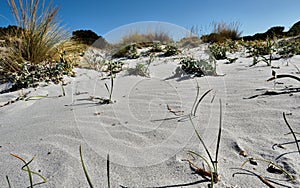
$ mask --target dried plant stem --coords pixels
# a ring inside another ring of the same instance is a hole
[[[209,162],[203,157],[197,153],[192,151],[188,151],[188,155],[192,155],[191,156],[195,155],[199,157],[205,162],[209,169],[209,171],[207,171],[197,166],[192,162],[191,161],[189,158],[185,159],[189,162],[189,164],[195,168],[197,172],[207,177],[211,177],[212,181],[214,177],[213,176],[212,170],[213,170]]]
[[[271,78],[270,78],[266,81],[271,81],[276,79],[285,78],[291,78],[296,80],[300,82],[300,78],[296,76],[287,74],[279,74],[281,75],[276,75]]]

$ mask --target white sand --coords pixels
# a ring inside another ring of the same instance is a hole
[[[290,79],[277,80],[278,84],[274,87],[274,82],[265,82],[271,75],[271,68],[261,63],[251,68],[252,58],[246,58],[240,53],[238,61],[233,64],[225,64],[224,60],[217,62],[217,73],[227,75],[215,77],[210,76],[191,79],[185,78],[171,78],[179,60],[171,58],[157,58],[150,66],[151,77],[127,76],[125,70],[117,75],[113,95],[114,104],[99,105],[96,100],[90,100],[90,96],[109,97],[103,83],[110,85],[109,80],[102,80],[99,73],[92,70],[76,69],[77,77],[69,79],[70,83],[65,88],[66,96],[58,97],[62,92],[61,87],[57,85],[24,90],[32,92],[28,96],[47,96],[49,97],[25,101],[21,100],[0,108],[0,187],[7,187],[6,174],[14,187],[29,187],[28,175],[19,169],[24,165],[9,153],[17,154],[28,161],[36,154],[35,160],[30,164],[31,170],[38,171],[47,178],[48,182],[35,187],[88,187],[80,162],[79,146],[82,145],[84,159],[94,187],[106,187],[107,182],[106,171],[106,155],[110,154],[110,171],[112,187],[207,187],[210,182],[193,171],[185,160],[189,149],[204,154],[204,150],[197,139],[190,121],[184,118],[165,120],[160,119],[176,117],[173,113],[168,112],[167,105],[173,110],[182,111],[186,114],[190,113],[196,94],[196,79],[200,84],[200,96],[209,89],[214,89],[201,103],[194,121],[198,126],[199,131],[214,157],[215,153],[217,130],[219,123],[219,99],[222,99],[223,113],[223,124],[219,161],[220,182],[215,187],[268,187],[259,178],[239,169],[246,159],[252,157],[270,160],[279,164],[297,179],[291,183],[284,174],[273,174],[266,171],[268,165],[259,161],[257,167],[247,163],[245,168],[287,187],[300,187],[299,180],[299,156],[295,143],[284,145],[285,149],[278,148],[272,149],[273,144],[294,142],[292,135],[283,135],[289,131],[283,120],[282,113],[287,113],[287,119],[295,131],[300,131],[300,91],[291,94],[271,95],[260,95],[267,91],[285,91],[289,88],[299,88],[300,83]],[[280,66],[276,73],[295,74],[296,70],[291,64],[287,67],[283,60],[273,61],[274,66]],[[0,94],[0,105],[16,98],[19,92]],[[200,49],[193,49],[184,53],[199,57],[205,57]],[[295,56],[290,61],[300,67],[300,56]],[[240,149],[247,151],[248,157],[239,156]],[[197,159],[195,163],[202,167],[203,160]],[[34,183],[42,181],[38,177],[34,176]],[[255,95],[260,96],[250,99],[245,99]],[[233,177],[233,173],[244,173],[238,174]],[[287,154],[277,159],[281,154]],[[215,99],[211,102],[215,92]],[[277,187],[281,187],[273,183]]]

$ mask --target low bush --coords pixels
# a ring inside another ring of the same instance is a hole
[[[164,53],[164,57],[168,57],[180,54],[182,52],[175,46],[171,45],[167,45],[164,50],[165,51]]]
[[[214,57],[216,60],[225,59],[227,58],[226,53],[229,49],[228,48],[225,44],[226,43],[214,43],[212,44],[208,47],[211,53]]]
[[[139,55],[137,49],[137,44],[135,43],[131,43],[133,44],[130,44],[124,47],[122,47],[116,52],[112,55],[112,58],[124,58],[135,59],[139,57]]]
[[[212,64],[205,60],[197,60],[189,57],[182,60],[181,59],[180,66],[181,64],[181,69],[187,74],[198,77],[209,75],[217,75],[216,72],[216,66],[215,68]]]

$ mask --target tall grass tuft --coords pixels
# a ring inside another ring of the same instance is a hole
[[[240,28],[240,23],[238,22],[233,22],[227,23],[222,21],[218,23],[214,22],[212,24],[213,29],[211,33],[207,35],[204,35],[200,38],[205,42],[213,43],[216,42],[224,42],[229,39],[231,40],[235,40],[239,39],[242,33],[239,28]]]
[[[170,37],[168,33],[161,31],[157,31],[153,32],[149,32],[145,34],[143,34],[136,32],[133,33],[123,37],[120,41],[120,44],[140,43],[147,42],[153,42],[158,41],[162,43],[169,43],[173,41],[171,37]]]
[[[18,26],[13,32],[18,33],[14,37],[6,36],[6,40],[8,41],[8,47],[11,53],[5,58],[4,65],[12,70],[18,68],[18,64],[25,61],[29,62],[33,64],[39,64],[51,59],[52,54],[57,52],[54,47],[60,41],[66,36],[66,33],[60,25],[58,18],[58,7],[53,6],[53,0],[50,0],[48,4],[46,4],[45,0],[42,1],[38,0],[6,0],[9,6],[12,14]]]
[[[217,183],[219,180],[218,167],[218,158],[220,143],[221,139],[222,125],[222,105],[221,98],[219,102],[220,104],[220,111],[218,135],[217,140],[217,144],[215,153],[215,157],[214,160],[204,141],[197,130],[195,125],[193,122],[192,118],[192,114],[190,114],[190,120],[192,125],[199,140],[204,148],[207,155],[209,159],[207,159],[202,155],[200,153],[193,151],[188,151],[188,155],[192,156],[192,157],[196,156],[200,158],[205,162],[209,169],[209,171],[197,166],[189,159],[187,159],[190,165],[194,167],[198,173],[204,176],[207,176],[211,178],[211,187],[213,187],[215,183]],[[207,93],[202,96],[204,96],[208,93],[207,91]],[[201,98],[200,102],[202,100]]]

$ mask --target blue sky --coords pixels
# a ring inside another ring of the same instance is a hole
[[[264,32],[269,28],[273,26],[285,26],[286,30],[296,22],[300,20],[300,15],[299,10],[300,4],[300,0],[87,0],[83,1],[65,0],[54,0],[54,4],[60,5],[60,17],[64,24],[69,30],[86,29],[90,29],[94,31],[99,35],[103,35],[114,29],[124,25],[136,22],[149,21],[160,21],[178,25],[187,28],[194,26],[201,28],[203,33],[207,33],[211,31],[210,23],[223,21],[228,23],[234,21],[241,23],[240,30],[243,31],[242,35],[251,35],[260,32]],[[0,0],[0,26],[6,26],[14,23],[7,5],[6,0]]]

